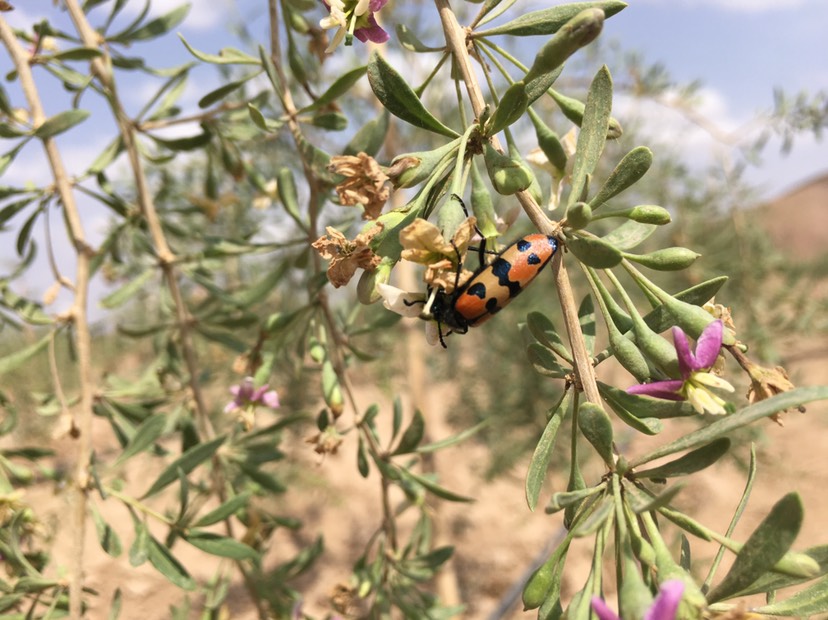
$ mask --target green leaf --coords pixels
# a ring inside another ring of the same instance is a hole
[[[201,61],[212,64],[236,64],[261,65],[260,59],[249,55],[237,49],[230,47],[222,48],[218,55],[202,53],[191,46],[180,33],[179,37],[190,53]]]
[[[212,131],[205,129],[202,133],[191,136],[176,138],[164,138],[151,134],[147,134],[153,141],[162,146],[173,151],[190,151],[200,149],[211,141],[213,135]]]
[[[53,334],[49,331],[39,340],[33,344],[18,350],[4,357],[0,358],[0,376],[18,368],[31,358],[39,353],[47,347],[52,338]]]
[[[90,509],[99,542],[103,550],[109,555],[113,557],[119,557],[122,552],[122,546],[116,531],[105,522],[94,504],[90,504]]]
[[[407,454],[415,451],[423,437],[425,429],[425,422],[421,412],[417,409],[409,425],[404,432],[397,447],[391,455]]]
[[[619,250],[602,239],[593,237],[571,237],[566,240],[566,246],[579,261],[588,266],[601,269],[607,269],[617,266],[621,261],[623,257]]]
[[[402,470],[401,474],[412,479],[421,485],[427,490],[436,496],[449,501],[460,502],[473,502],[474,499],[457,494],[442,487],[430,479],[406,470]]]
[[[250,80],[260,75],[260,71],[248,75],[238,80],[225,84],[203,96],[198,102],[198,106],[203,109],[208,107],[217,102],[223,99],[228,95],[239,89]]]
[[[117,156],[123,151],[124,147],[122,138],[119,136],[113,140],[93,162],[88,169],[87,174],[96,175],[101,172],[114,161]]]
[[[334,83],[311,104],[299,110],[297,114],[300,114],[319,109],[333,102],[337,101],[353,87],[365,74],[367,70],[367,65],[358,67],[347,72],[334,81]]]
[[[599,191],[588,203],[594,210],[635,183],[649,170],[653,160],[652,152],[648,147],[639,146],[628,152],[615,168]]]
[[[88,110],[75,109],[62,112],[45,120],[33,133],[34,136],[41,139],[49,138],[64,132],[76,125],[84,121],[90,114]]]
[[[776,564],[785,554],[793,543],[800,529],[804,515],[802,503],[798,494],[792,492],[786,495],[774,505],[770,512],[750,536],[737,556],[730,570],[721,583],[706,596],[711,603],[726,599],[741,590],[749,586]]]
[[[592,445],[608,466],[612,468],[614,464],[612,444],[613,440],[613,432],[611,422],[608,415],[600,405],[584,401],[580,406],[578,412],[578,428]]]
[[[591,8],[598,8],[604,11],[606,17],[611,17],[626,7],[627,3],[617,0],[608,0],[593,2],[575,2],[526,13],[515,19],[504,24],[485,30],[474,32],[475,37],[486,37],[501,34],[508,34],[514,36],[529,36],[554,34],[567,22],[583,10]]]
[[[229,518],[234,515],[248,504],[251,494],[250,492],[244,492],[233,497],[200,518],[194,523],[194,527],[202,527],[209,526]]]
[[[529,101],[526,91],[525,85],[521,80],[512,84],[503,95],[486,129],[487,135],[494,135],[516,122],[522,117],[528,107]]]
[[[426,46],[405,24],[398,23],[395,28],[399,44],[409,51],[421,53],[426,52],[441,51],[445,50],[445,45],[437,47]]]
[[[559,364],[555,356],[551,350],[539,343],[531,343],[527,348],[527,356],[535,371],[542,375],[560,378],[565,376],[566,372],[563,367]]]
[[[653,224],[646,224],[630,220],[628,220],[601,238],[603,241],[622,251],[626,251],[636,247],[652,235],[659,228]]]
[[[3,229],[6,223],[13,218],[35,200],[34,195],[5,205],[0,211],[0,229]]]
[[[141,565],[148,559],[149,549],[149,533],[144,523],[133,516],[133,521],[135,537],[129,551],[129,559],[131,566],[136,567]]]
[[[165,34],[177,26],[183,21],[190,9],[190,4],[185,4],[163,15],[148,22],[144,26],[128,31],[117,36],[114,40],[125,43],[131,43],[137,41],[144,41],[159,37]]]
[[[263,114],[254,104],[248,102],[248,109],[251,119],[256,126],[265,131],[272,132],[276,132],[284,125],[283,121],[267,118]]]
[[[685,269],[694,263],[701,255],[691,250],[681,247],[671,247],[669,248],[664,248],[642,255],[624,254],[624,257],[631,261],[635,262],[653,270],[666,271],[673,271]]]
[[[531,511],[535,510],[543,482],[546,476],[554,447],[557,433],[570,404],[570,391],[567,389],[556,409],[552,413],[533,453],[527,473],[525,484],[525,494],[528,506]]]
[[[232,538],[201,530],[191,529],[182,538],[195,547],[212,555],[238,560],[254,560],[259,557],[259,553],[251,547],[243,543]]]
[[[783,410],[795,408],[813,401],[828,399],[828,386],[815,386],[795,389],[756,403],[737,412],[720,418],[707,426],[684,436],[636,459],[630,463],[630,467],[637,467],[643,464],[675,453],[693,449],[707,444],[720,437],[729,436],[736,430],[763,418],[768,417]]]
[[[817,581],[810,586],[782,601],[751,609],[753,613],[772,616],[793,617],[809,617],[828,612],[828,578],[824,578]]]
[[[102,56],[102,51],[96,48],[86,47],[78,47],[60,51],[44,57],[49,60],[74,61],[87,61]]]
[[[159,543],[155,538],[150,535],[148,540],[147,555],[150,562],[162,575],[175,585],[185,590],[190,591],[194,590],[197,585],[196,581],[192,578],[182,564],[174,557],[169,549]]]
[[[490,424],[493,418],[488,418],[476,425],[448,438],[419,446],[416,450],[418,454],[435,452],[462,442],[475,434]]]
[[[104,308],[113,309],[121,306],[138,293],[156,274],[156,267],[153,266],[146,269],[139,275],[131,279],[123,286],[100,300],[100,305]]]
[[[659,433],[663,430],[663,425],[660,420],[654,417],[638,417],[620,403],[602,393],[602,395],[609,406],[620,420],[637,431],[649,435],[655,435]]]
[[[571,189],[569,197],[569,206],[579,201],[586,185],[587,177],[593,173],[605,145],[609,123],[612,104],[612,80],[608,68],[604,65],[597,73],[590,87],[587,98],[581,130],[578,137],[572,175]]]
[[[357,460],[358,470],[360,474],[363,478],[367,478],[369,474],[369,462],[366,453],[364,440],[360,436],[358,444]]]
[[[372,156],[376,156],[382,146],[388,131],[390,116],[387,110],[383,110],[377,117],[369,121],[355,133],[343,150],[343,155],[357,155],[360,151]]]
[[[731,442],[729,438],[722,437],[675,460],[649,470],[637,471],[631,475],[636,478],[663,479],[669,477],[686,476],[706,468],[715,463],[728,452]]]
[[[367,70],[369,82],[375,94],[386,109],[399,118],[419,128],[425,129],[455,139],[459,135],[435,118],[424,106],[417,95],[404,79],[379,54],[374,53]]]
[[[197,444],[185,452],[177,459],[170,464],[146,492],[142,495],[142,499],[157,493],[173,482],[178,479],[178,471],[180,470],[187,474],[191,472],[198,466],[207,460],[211,458],[216,451],[224,442],[226,438],[222,435],[208,442]]]
[[[167,416],[162,414],[156,414],[150,416],[144,420],[138,428],[128,444],[115,461],[113,465],[118,465],[123,463],[132,457],[149,448],[162,434],[169,420]]]

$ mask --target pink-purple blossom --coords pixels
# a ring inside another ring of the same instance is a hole
[[[279,398],[277,392],[271,389],[266,385],[255,388],[253,377],[247,377],[239,384],[231,386],[230,391],[234,398],[224,408],[225,413],[233,412],[239,409],[246,408],[250,406],[261,405],[273,409],[280,407]]]
[[[384,43],[389,39],[389,35],[376,21],[375,14],[386,4],[387,0],[322,0],[329,12],[328,16],[320,20],[320,27],[325,29],[338,28],[325,53],[331,53],[344,38],[346,45],[350,45],[354,36],[362,42],[370,41],[376,43]]]
[[[714,388],[733,392],[734,388],[726,381],[709,371],[715,364],[722,346],[723,332],[723,324],[721,320],[714,320],[704,329],[696,344],[695,351],[691,350],[687,336],[681,328],[676,326],[672,330],[681,378],[636,385],[629,388],[628,393],[670,400],[690,402],[698,413],[708,412],[714,414],[724,414],[726,402],[709,389]]]
[[[675,620],[677,611],[684,589],[684,583],[679,580],[668,580],[661,585],[659,593],[645,614],[642,620]],[[611,610],[601,598],[596,596],[591,599],[591,607],[600,620],[623,620]],[[633,619],[622,619],[626,620],[635,620]]]

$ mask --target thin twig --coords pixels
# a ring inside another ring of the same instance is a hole
[[[56,190],[61,202],[70,237],[77,254],[74,300],[69,319],[74,323],[78,362],[78,378],[80,389],[79,422],[76,426],[79,432],[74,474],[72,524],[73,556],[70,570],[69,601],[70,617],[80,620],[82,613],[83,577],[83,555],[85,542],[87,491],[90,476],[88,466],[91,456],[91,441],[93,394],[92,373],[92,346],[87,314],[90,262],[93,252],[86,242],[80,214],[75,201],[71,183],[54,138],[49,137],[41,139],[55,183]],[[33,124],[36,128],[45,121],[46,117],[32,74],[28,56],[5,20],[0,16],[0,38],[7,49],[17,72],[21,88],[28,103]]]
[[[575,370],[588,401],[601,404],[593,367],[582,336],[573,292],[563,262],[560,252],[553,266],[555,274],[558,294],[575,361]],[[456,17],[447,0],[435,0],[442,22],[448,45],[454,55],[469,96],[475,115],[479,118],[485,108],[485,102],[467,49],[464,29],[459,26]],[[528,191],[520,191],[516,196],[527,215],[540,232],[549,235],[556,235],[559,231],[558,224],[549,220],[531,196]],[[495,135],[491,139],[493,147],[502,151],[502,147]]]
[[[154,203],[136,141],[136,130],[119,99],[112,71],[112,63],[106,47],[101,44],[100,36],[91,26],[76,0],[65,0],[65,5],[85,47],[99,48],[103,55],[90,61],[92,72],[100,82],[118,125],[133,175],[139,204],[143,216],[147,224],[156,254],[175,308],[181,348],[189,376],[188,381],[195,405],[197,422],[204,438],[209,440],[215,437],[215,431],[209,419],[201,388],[198,381],[199,365],[191,333],[193,319],[185,303],[180,289],[175,262],[176,258],[167,241],[158,212]]]

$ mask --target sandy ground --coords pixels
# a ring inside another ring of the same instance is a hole
[[[439,541],[456,544],[456,555],[436,587],[444,598],[467,605],[465,618],[485,620],[497,618],[532,618],[534,614],[520,612],[519,586],[533,562],[545,557],[551,543],[561,534],[561,517],[529,512],[522,493],[526,463],[491,483],[481,477],[486,455],[484,446],[470,443],[438,453],[437,466],[446,487],[477,498],[471,506],[432,500],[431,505],[437,516]],[[298,583],[306,599],[305,611],[315,615],[330,610],[329,598],[337,583],[347,583],[351,565],[381,520],[378,511],[379,481],[375,471],[367,480],[360,477],[355,468],[355,442],[347,439],[339,453],[322,461],[299,439],[286,445],[288,466],[301,473],[304,484],[271,502],[276,513],[301,516],[305,525],[297,536],[278,532],[264,564],[273,565],[294,553],[297,541],[309,542],[321,533],[325,540],[325,552],[311,575]],[[791,490],[800,491],[806,506],[806,518],[797,547],[804,548],[824,541],[828,497],[823,488],[828,476],[827,404],[816,404],[806,414],[788,413],[783,427],[764,422],[756,440],[760,474],[748,509],[735,535],[743,540],[780,497]],[[102,552],[90,524],[86,557],[89,584],[100,595],[92,600],[89,618],[106,618],[114,589],[120,588],[123,595],[122,620],[169,617],[169,606],[180,604],[185,594],[170,584],[147,564],[133,569],[125,553],[132,541],[131,520],[125,509],[115,501],[101,502],[95,499],[105,519],[119,530],[126,551],[115,559]],[[731,460],[693,476],[675,504],[691,511],[701,522],[723,532],[744,485],[745,473],[739,463]],[[28,491],[27,498],[55,529],[54,574],[64,574],[71,556],[65,496],[46,484]],[[207,580],[221,563],[184,544],[176,546],[176,554],[197,579]],[[563,596],[578,589],[586,574],[590,549],[575,547],[568,560]],[[828,383],[828,368],[823,357],[803,361],[790,370],[801,385]],[[256,617],[238,580],[227,598],[230,617],[242,620]],[[633,456],[677,434],[679,428],[667,428],[661,438],[634,439],[627,452]],[[152,478],[153,465],[140,465],[137,460],[129,472],[131,483],[142,490]],[[566,472],[552,472],[541,499],[541,507],[552,491],[564,489]],[[693,540],[693,557],[702,564],[716,553],[716,546]],[[442,424],[436,411],[430,426],[436,438],[456,432]],[[584,471],[589,482],[604,473],[598,464]],[[748,454],[746,445],[739,456],[745,462]],[[517,594],[517,601],[508,607],[508,600]],[[365,398],[376,396],[369,387]],[[191,595],[197,609],[198,596]]]

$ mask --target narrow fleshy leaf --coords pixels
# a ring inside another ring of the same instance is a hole
[[[425,429],[425,422],[422,413],[417,409],[409,425],[404,432],[397,447],[391,455],[407,454],[415,451],[423,437]]]
[[[205,527],[226,520],[248,505],[251,496],[251,492],[245,492],[240,494],[236,495],[201,517],[192,525],[195,527]]]
[[[46,348],[52,339],[52,333],[46,333],[41,339],[31,345],[18,350],[6,356],[0,358],[0,376],[5,374],[20,367],[31,358],[39,353]]]
[[[602,237],[604,241],[622,251],[627,251],[636,247],[652,235],[659,228],[653,224],[645,224],[631,220],[627,220],[607,234]]]
[[[608,69],[605,65],[597,73],[590,87],[587,97],[583,121],[577,142],[577,148],[574,158],[569,204],[573,204],[579,200],[586,184],[587,177],[593,173],[604,147],[606,141],[612,104],[612,80]]]
[[[140,274],[133,277],[125,284],[99,301],[101,307],[109,309],[114,309],[121,306],[140,292],[149,281],[156,276],[157,267],[152,266],[146,269]]]
[[[122,552],[122,546],[116,531],[107,523],[104,520],[97,509],[94,504],[90,504],[90,510],[96,530],[97,537],[102,549],[109,555],[113,557],[119,557]]]
[[[660,466],[646,470],[634,472],[633,477],[638,478],[661,479],[671,477],[686,476],[706,468],[715,463],[728,452],[731,442],[729,438],[722,437],[675,460]]]
[[[208,442],[197,444],[185,452],[168,466],[156,480],[152,485],[142,496],[143,499],[158,492],[173,482],[178,479],[178,474],[179,470],[187,474],[191,472],[198,466],[212,457],[225,440],[225,436],[220,436]]]
[[[159,439],[165,428],[169,420],[167,416],[160,414],[156,414],[145,419],[138,428],[126,447],[121,453],[113,464],[115,466],[119,465],[153,445],[155,441]]]
[[[356,132],[343,150],[343,155],[354,155],[363,152],[371,156],[376,156],[383,144],[389,128],[390,115],[387,110],[383,110],[377,117],[369,121]]]
[[[369,82],[375,94],[386,109],[396,116],[416,127],[429,130],[438,134],[454,138],[458,136],[456,132],[446,126],[434,117],[424,106],[417,95],[400,74],[394,69],[379,54],[375,53],[367,69]]]
[[[436,496],[449,501],[458,502],[474,502],[473,498],[466,497],[453,492],[446,489],[430,479],[414,473],[410,471],[405,471],[404,475],[412,479],[423,486],[427,490]]]
[[[192,529],[182,536],[186,541],[195,547],[211,555],[228,558],[236,560],[254,560],[259,557],[259,553],[251,547],[235,539],[202,530]]]
[[[179,32],[179,37],[190,53],[201,61],[212,64],[236,64],[261,65],[260,59],[249,55],[237,49],[229,47],[221,49],[218,55],[208,54],[195,49],[189,44],[183,36]]]
[[[718,419],[707,426],[684,436],[636,459],[630,463],[631,467],[637,467],[643,464],[675,453],[694,449],[707,444],[718,438],[731,435],[735,430],[786,409],[792,409],[816,400],[828,399],[828,386],[815,386],[795,389],[756,403],[737,412]]]
[[[652,165],[653,157],[652,151],[646,147],[641,146],[633,149],[625,155],[607,179],[602,187],[589,202],[591,208],[596,209],[609,200],[640,180]]]
[[[441,51],[445,49],[445,45],[438,47],[433,47],[425,45],[405,24],[397,24],[396,29],[397,39],[401,46],[410,51],[420,53],[426,52]]]
[[[612,468],[614,465],[612,444],[613,440],[613,432],[611,423],[608,415],[600,405],[593,403],[585,402],[579,407],[578,422],[578,427],[586,438],[595,449],[607,465]]]
[[[455,445],[462,442],[471,437],[487,426],[491,423],[492,418],[488,418],[476,425],[448,438],[421,445],[416,450],[417,453],[424,453],[435,452],[447,447]]]
[[[485,37],[500,34],[508,34],[512,36],[529,36],[554,34],[571,19],[583,10],[591,8],[597,8],[602,10],[606,17],[611,17],[626,7],[627,3],[616,0],[607,0],[592,2],[575,2],[530,12],[501,25],[473,33],[477,37]]]
[[[198,102],[198,106],[203,109],[208,107],[220,101],[235,91],[240,89],[249,81],[259,75],[259,73],[253,73],[238,80],[225,84],[202,96]]]
[[[525,493],[529,509],[534,512],[538,499],[548,468],[553,451],[558,430],[566,414],[570,401],[570,392],[566,391],[561,401],[550,417],[533,453],[527,473],[525,484]]]
[[[172,583],[177,586],[185,590],[190,591],[194,590],[197,584],[195,580],[191,577],[185,567],[172,554],[170,550],[161,544],[153,537],[149,535],[147,550],[148,558],[150,562],[156,569],[160,573]]]
[[[503,95],[498,105],[491,118],[487,131],[487,135],[495,135],[521,118],[524,114],[527,108],[529,101],[526,92],[525,85],[521,80],[512,84]]]
[[[760,607],[752,609],[752,613],[790,618],[795,617],[810,617],[828,613],[828,577],[816,581],[810,586],[784,600]]]
[[[35,137],[43,139],[52,137],[66,131],[85,120],[89,116],[90,112],[86,110],[75,109],[62,112],[45,120],[33,133]]]
[[[600,269],[607,269],[617,266],[622,261],[622,254],[618,249],[599,238],[589,237],[572,237],[567,239],[566,246],[579,261],[588,266]]]
[[[116,37],[113,40],[124,43],[129,43],[137,41],[144,41],[159,37],[165,34],[180,24],[189,12],[191,4],[184,4],[163,15],[148,22],[145,25]]]
[[[365,74],[367,70],[367,65],[355,68],[348,71],[334,81],[334,83],[311,104],[299,110],[300,114],[319,109],[337,100],[351,89]]]
[[[799,495],[793,492],[786,495],[774,505],[770,512],[750,536],[737,556],[730,570],[721,583],[708,594],[707,598],[711,603],[726,599],[737,592],[747,587],[772,568],[781,559],[791,546],[799,532],[805,514]]]

